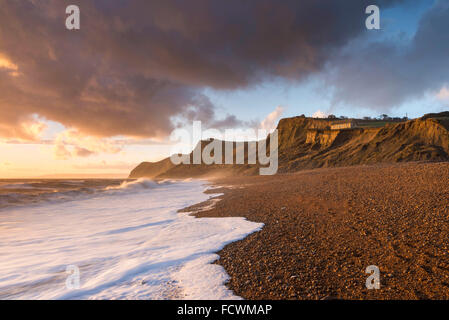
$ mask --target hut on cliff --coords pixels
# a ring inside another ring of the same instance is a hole
[[[355,121],[351,120],[342,120],[338,121],[335,121],[331,123],[331,130],[335,130],[350,129],[357,127],[357,123]]]

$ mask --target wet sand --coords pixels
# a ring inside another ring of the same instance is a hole
[[[227,187],[208,191],[224,193],[212,209],[196,213],[197,217],[245,217],[252,221],[265,223],[264,228],[240,241],[229,244],[219,252],[220,258],[217,263],[223,266],[231,278],[227,286],[240,296],[249,299],[449,299],[449,163],[410,163],[406,164],[348,167],[342,168],[318,169],[286,175],[242,177],[215,180],[214,184]],[[364,270],[371,265],[379,266],[381,288],[377,290],[368,290],[365,285],[368,275]],[[194,206],[185,210],[196,210]]]

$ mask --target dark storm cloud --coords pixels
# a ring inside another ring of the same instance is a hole
[[[384,42],[352,47],[350,51],[333,60],[329,64],[331,70],[328,82],[336,88],[335,102],[345,102],[355,106],[359,106],[386,111],[412,98],[420,98],[425,94],[439,91],[445,84],[449,86],[449,1],[438,1],[421,19],[416,33],[411,42],[406,46],[388,42]]]
[[[19,125],[34,120],[36,116],[56,121],[85,133],[101,136],[125,135],[154,137],[166,135],[173,127],[172,118],[182,116],[188,119],[200,119],[209,125],[224,126],[242,124],[235,116],[229,115],[224,119],[216,119],[214,106],[201,92],[206,87],[226,90],[247,87],[275,77],[299,80],[318,70],[351,39],[358,36],[364,30],[365,8],[371,1],[299,0],[234,0],[146,1],[102,0],[93,1],[29,0],[5,0],[0,3],[0,58],[18,68],[0,67],[0,135],[27,139],[32,135]],[[65,29],[65,6],[76,3],[81,8],[81,30],[69,31]],[[383,6],[402,1],[376,1]]]

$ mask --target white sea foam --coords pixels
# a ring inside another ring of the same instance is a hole
[[[195,218],[185,213],[177,213],[178,209],[206,200],[210,197],[203,193],[205,186],[200,181],[157,183],[145,180],[123,185],[113,190],[75,201],[9,209],[0,214],[0,299],[203,299],[225,299],[238,298],[223,285],[228,276],[220,266],[210,263],[219,257],[214,253],[230,242],[238,240],[261,228],[262,224],[250,222],[242,218]],[[66,268],[70,265],[76,265],[80,271],[80,289],[66,289]]]
[[[105,188],[105,190],[124,190],[129,189],[127,190],[147,189],[154,188],[162,184],[164,184],[164,182],[158,184],[157,182],[150,180],[141,178],[136,180],[126,181],[122,182],[119,186],[110,186]]]
[[[11,183],[9,184],[5,184],[1,185],[1,188],[6,189],[31,189],[35,188],[30,184],[26,183]]]

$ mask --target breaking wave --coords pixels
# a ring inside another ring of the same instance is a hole
[[[223,285],[229,278],[220,265],[210,263],[219,258],[215,253],[229,243],[243,238],[248,234],[262,228],[261,224],[250,222],[243,218],[215,218],[199,219],[178,210],[209,199],[203,182],[197,181],[183,183],[167,180],[158,182],[142,179],[131,181],[86,181],[79,184],[84,188],[95,190],[93,195],[71,199],[77,201],[53,202],[44,202],[36,206],[12,207],[0,213],[0,241],[2,249],[0,263],[0,299],[231,299],[238,298]],[[79,288],[67,288],[67,280],[70,275],[67,271],[69,267],[73,270],[78,270]]]
[[[132,190],[145,189],[149,189],[154,188],[160,185],[161,183],[156,182],[152,180],[142,178],[132,181],[124,181],[118,186],[110,186],[106,187],[106,190]]]

